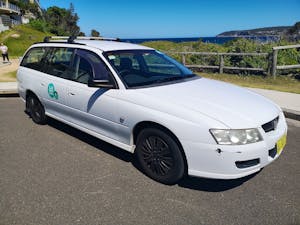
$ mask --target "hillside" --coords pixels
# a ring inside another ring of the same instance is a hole
[[[22,56],[28,47],[32,45],[33,43],[43,41],[44,37],[46,36],[50,36],[52,35],[48,33],[44,33],[31,28],[29,25],[19,25],[7,31],[0,33],[0,42],[6,43],[4,44],[8,46],[10,56],[17,57]]]
[[[261,28],[246,30],[240,30],[230,31],[224,32],[216,36],[219,37],[227,37],[231,36],[235,37],[248,36],[261,36],[276,35],[281,36],[286,33],[287,33],[288,30],[292,28],[292,26],[280,26],[276,27],[271,27]]]

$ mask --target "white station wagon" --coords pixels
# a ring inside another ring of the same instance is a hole
[[[286,143],[287,125],[282,110],[270,100],[248,90],[229,84],[200,77],[173,59],[154,49],[138,45],[100,38],[71,38],[67,40],[62,37],[46,37],[43,43],[34,44],[28,49],[23,58],[17,74],[19,94],[26,103],[26,109],[35,123],[46,124],[47,117],[51,117],[132,153],[134,153],[144,173],[153,179],[162,183],[171,184],[178,182],[184,175],[222,179],[235,179],[255,173],[276,159],[281,153]]]

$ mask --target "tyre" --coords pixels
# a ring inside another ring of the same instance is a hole
[[[26,110],[29,114],[34,122],[38,124],[46,124],[47,120],[47,116],[45,114],[45,110],[43,106],[36,96],[30,95],[27,97],[26,104]]]
[[[176,183],[184,176],[185,170],[185,162],[182,154],[180,148],[172,136],[165,132],[159,129],[155,128],[146,128],[138,135],[137,142],[136,151],[135,151],[137,160],[141,168],[146,175],[155,180],[161,183],[168,184],[172,184]]]

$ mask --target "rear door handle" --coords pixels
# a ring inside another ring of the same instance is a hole
[[[76,93],[69,92],[69,96],[70,95],[74,96],[75,94]]]

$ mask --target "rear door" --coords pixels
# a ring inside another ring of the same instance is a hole
[[[45,73],[41,82],[41,93],[46,111],[51,114],[60,118],[64,119],[68,119],[68,108],[66,105],[66,101],[67,85],[66,81],[72,76],[71,66],[74,50],[75,49],[69,48],[58,47],[56,48],[52,48],[48,55],[46,56],[43,69]]]
[[[42,91],[42,87],[41,85],[43,81],[45,75],[42,70],[43,66],[42,62],[44,58],[48,51],[48,48],[44,47],[34,47],[28,51],[24,57],[18,70],[18,80],[19,92],[20,96],[24,99],[26,99],[26,91],[29,90],[35,94],[42,102],[44,104],[41,93]]]

